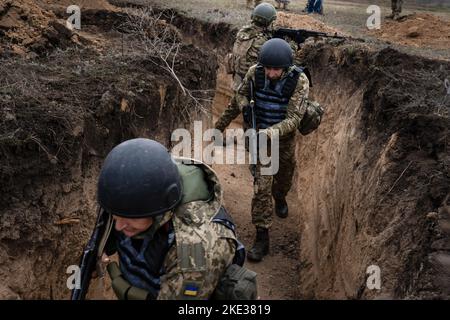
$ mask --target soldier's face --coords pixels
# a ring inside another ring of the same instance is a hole
[[[134,219],[121,217],[113,215],[115,222],[115,229],[120,232],[122,232],[128,237],[132,237],[138,234],[147,230],[153,223],[153,218],[150,217],[146,218],[138,218]]]
[[[277,80],[281,78],[283,71],[283,69],[281,68],[279,68],[265,67],[265,73],[266,77],[270,80]]]

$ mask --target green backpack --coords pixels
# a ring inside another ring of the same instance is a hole
[[[324,113],[324,109],[320,105],[318,102],[307,99],[306,102],[307,104],[306,111],[298,129],[302,135],[307,135],[317,129],[321,122]]]

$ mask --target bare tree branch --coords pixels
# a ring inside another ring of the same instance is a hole
[[[129,32],[139,40],[139,48],[135,48],[134,54],[143,50],[149,61],[169,74],[177,83],[183,96],[188,97],[188,103],[183,108],[183,113],[187,112],[188,118],[190,113],[189,110],[193,106],[196,111],[200,111],[207,114],[207,110],[202,103],[211,102],[211,99],[205,99],[201,96],[208,90],[190,90],[183,84],[175,69],[176,62],[182,45],[181,36],[179,32],[172,24],[175,14],[173,13],[167,18],[163,20],[163,13],[156,14],[151,8],[142,8],[138,9],[126,9],[127,20],[122,27]]]

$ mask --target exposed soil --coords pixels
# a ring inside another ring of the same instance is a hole
[[[288,197],[290,215],[285,221],[275,217],[271,235],[271,253],[260,263],[246,265],[258,273],[259,296],[263,299],[299,299],[450,298],[450,155],[449,150],[450,102],[443,82],[450,73],[450,62],[422,58],[349,40],[337,42],[318,41],[305,43],[298,55],[312,73],[314,86],[310,94],[327,109],[319,130],[307,136],[298,136],[295,184]],[[205,104],[207,115],[201,114],[182,94],[176,81],[143,51],[138,39],[122,28],[127,15],[103,1],[86,1],[82,30],[69,32],[66,43],[50,41],[47,34],[53,23],[64,18],[63,7],[30,4],[30,18],[23,19],[28,1],[0,1],[0,23],[13,21],[14,26],[0,28],[8,36],[1,39],[0,90],[0,209],[0,298],[68,298],[66,267],[76,263],[94,223],[96,182],[102,161],[112,147],[123,140],[138,136],[156,139],[170,147],[170,134],[177,127],[189,127],[196,118],[211,126],[211,113],[216,117],[225,108],[230,96],[230,78],[223,73],[222,55],[231,49],[236,28],[225,23],[211,24],[175,11],[154,10],[172,18],[156,25],[162,29],[170,21],[183,40],[175,68],[184,86],[204,93],[203,98],[212,98],[216,86],[214,105]],[[247,165],[214,165],[224,187],[225,204],[237,223],[239,236],[249,249],[253,241],[254,229],[250,221],[252,179]],[[284,12],[280,17],[281,25],[331,32],[336,30],[314,19]],[[382,289],[373,291],[366,288],[366,270],[371,264],[381,267]],[[29,39],[41,39],[39,50],[16,37],[29,32]],[[90,295],[111,298],[111,290]],[[44,17],[39,28],[28,22]],[[239,118],[231,127],[240,127]]]
[[[113,11],[117,11],[118,8],[112,5],[106,0],[78,0],[75,2],[71,0],[60,0],[56,3],[52,0],[38,0],[39,4],[44,7],[53,9],[57,7],[67,8],[68,6],[76,4],[78,6],[83,10],[86,9],[104,10]]]
[[[443,20],[434,15],[420,13],[422,14],[414,14],[403,16],[399,21],[385,20],[380,29],[372,33],[378,38],[399,44],[416,47],[422,47],[448,49],[450,48],[450,21]]]
[[[339,32],[336,28],[331,27],[309,15],[301,15],[291,13],[281,12],[277,12],[277,18],[275,22],[275,26],[286,28],[301,29],[305,29],[328,33],[333,34]]]
[[[312,96],[327,108],[326,116],[318,132],[298,139],[297,154],[296,188],[289,194],[290,216],[285,221],[276,217],[271,232],[271,252],[262,263],[247,265],[260,274],[259,283],[261,298],[284,299],[313,298],[325,299],[348,298],[353,299],[448,298],[450,274],[444,270],[448,269],[449,249],[447,222],[449,218],[445,197],[450,190],[450,166],[448,132],[450,103],[446,98],[445,79],[450,72],[448,63],[430,60],[399,53],[392,49],[379,50],[368,45],[349,41],[340,44],[320,42],[306,44],[300,53],[300,60],[313,72]],[[253,241],[254,229],[250,222],[251,178],[247,165],[217,165],[216,168],[225,184],[225,198],[227,206],[237,221],[245,243],[249,248]],[[230,77],[221,72],[218,77],[218,87],[214,107],[215,118],[221,113],[229,100]],[[367,268],[371,265],[380,266],[382,274],[382,289],[373,291],[366,288]],[[294,15],[285,15],[284,26],[293,26],[300,20]],[[241,118],[232,127],[239,127]]]
[[[0,152],[1,207],[0,230],[0,298],[67,298],[70,293],[66,286],[66,267],[76,263],[94,224],[96,185],[99,169],[105,156],[113,146],[124,140],[135,137],[150,137],[170,146],[170,135],[175,128],[188,126],[192,117],[202,117],[192,103],[183,96],[175,79],[137,49],[140,45],[138,40],[126,34],[121,36],[105,27],[109,20],[123,19],[121,15],[100,11],[92,21],[84,20],[97,25],[84,29],[85,35],[94,30],[90,36],[98,40],[63,50],[48,50],[45,55],[28,60],[13,58],[3,59],[0,65],[0,103],[1,107]],[[216,57],[191,45],[181,45],[175,69],[184,85],[191,90],[198,90],[205,99],[211,94],[208,90],[215,85]]]
[[[343,45],[338,47],[324,44],[303,49],[305,63],[312,69],[316,85],[312,96],[327,107],[323,126],[317,133],[300,140],[297,154],[300,161],[297,179],[297,197],[302,223],[301,257],[307,260],[308,267],[301,271],[302,296],[326,298],[449,298],[448,272],[441,272],[447,267],[447,262],[437,261],[436,255],[448,256],[448,245],[437,245],[441,236],[448,240],[449,233],[439,227],[449,216],[433,214],[446,205],[444,199],[450,190],[449,117],[449,101],[445,102],[445,91],[442,84],[449,71],[450,64],[406,55],[391,49],[371,52],[363,48]],[[365,285],[367,267],[372,264],[380,266],[382,274],[382,291],[369,291]]]
[[[10,56],[12,55],[33,57],[56,47],[63,48],[67,47],[72,41],[71,37],[72,33],[66,27],[64,21],[57,20],[53,12],[46,10],[39,6],[35,1],[29,0],[0,0],[0,57]]]

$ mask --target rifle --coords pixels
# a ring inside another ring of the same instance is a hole
[[[283,28],[279,28],[273,32],[273,38],[279,38],[283,39],[286,37],[296,42],[298,46],[306,41],[307,38],[314,37],[321,37],[339,39],[344,39],[347,37],[338,36],[336,32],[334,35],[332,35],[322,32],[313,31],[304,29],[295,29]]]
[[[72,291],[71,300],[84,300],[89,288],[93,271],[97,269],[98,273],[101,273],[98,267],[98,263],[101,259],[101,253],[99,250],[106,240],[104,236],[105,234],[110,232],[112,224],[110,223],[110,216],[106,211],[101,208],[99,208],[97,216],[97,221],[91,236],[84,250],[80,260],[80,275],[80,288],[75,287]]]
[[[255,108],[254,93],[254,85],[253,80],[250,80],[249,83],[250,97],[250,101],[249,106],[250,104],[251,122],[253,131],[250,143],[250,151],[252,158],[252,160],[257,158],[257,133]],[[256,164],[253,164],[251,167],[253,177],[255,178],[256,176]],[[255,184],[255,180],[254,178],[254,182]]]

